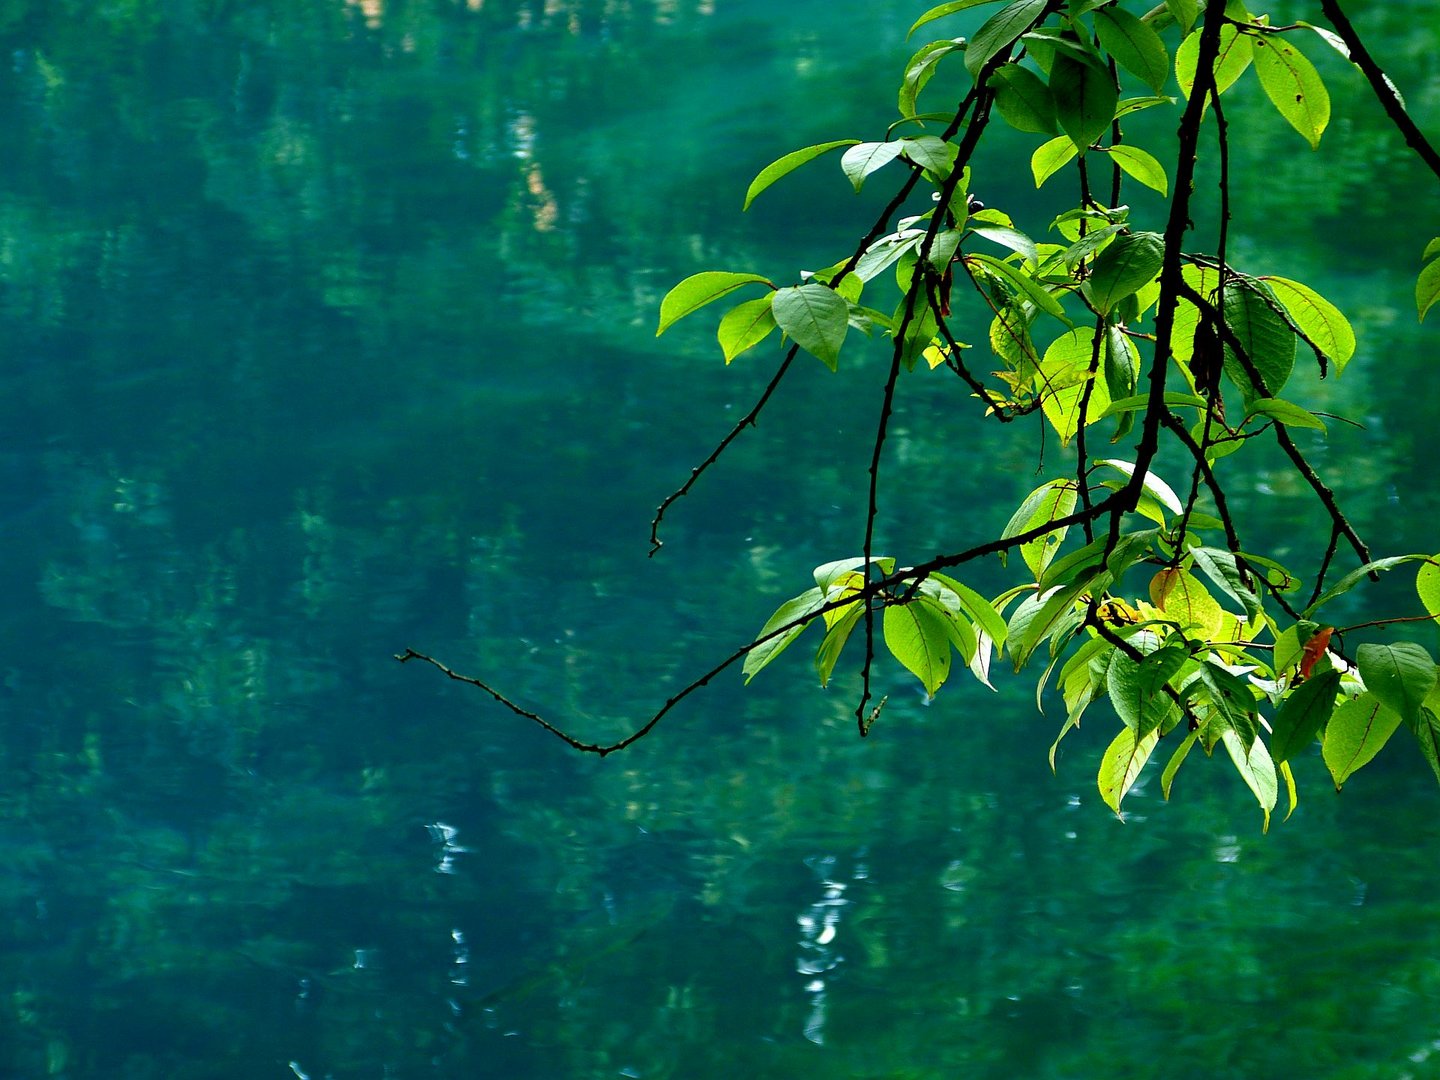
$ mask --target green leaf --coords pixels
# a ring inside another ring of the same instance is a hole
[[[1338,791],[1348,778],[1370,761],[1384,745],[1401,722],[1401,716],[1381,703],[1373,694],[1365,693],[1345,701],[1335,710],[1326,727],[1322,749],[1324,758]]]
[[[1165,800],[1169,800],[1175,776],[1191,750],[1200,736],[1200,730],[1196,729],[1189,732],[1174,752],[1162,773],[1161,782],[1162,794]]]
[[[894,141],[888,142],[866,142],[852,146],[842,155],[841,166],[857,193],[861,190],[865,179],[872,173],[892,161],[899,156],[903,148],[902,143]]]
[[[935,20],[966,9],[997,1],[995,0],[951,0],[951,2],[943,3],[928,10],[912,25],[907,33],[907,40],[919,28]]]
[[[1263,415],[1288,426],[1308,428],[1327,432],[1326,426],[1317,416],[1300,406],[1279,398],[1264,397],[1251,400],[1246,407],[1246,419],[1256,415]]]
[[[1038,487],[1025,499],[1012,517],[1001,535],[1001,539],[1007,539],[1071,514],[1074,510],[1078,497],[1078,489],[1075,481],[1062,479],[1051,481]],[[1020,545],[1019,549],[1025,561],[1038,580],[1055,556],[1068,530],[1067,525]]]
[[[1287,382],[1294,367],[1296,346],[1295,335],[1283,318],[1274,311],[1260,285],[1234,280],[1225,288],[1223,308],[1226,323],[1264,382],[1263,389],[1253,385],[1244,367],[1228,341],[1224,346],[1224,370],[1232,382],[1241,389],[1247,400],[1265,396],[1275,397]]]
[[[1168,195],[1168,180],[1163,167],[1151,154],[1134,146],[1122,144],[1110,147],[1110,156],[1123,171],[1142,184],[1158,192],[1163,196]]]
[[[786,154],[761,170],[747,189],[742,211],[747,210],[749,206],[760,193],[782,177],[799,167],[830,151],[839,147],[856,145],[861,140],[851,139],[844,139],[809,146]]]
[[[1165,0],[1166,7],[1183,32],[1188,33],[1198,15],[1198,6],[1196,0]]]
[[[966,51],[965,64],[972,75],[978,78],[980,71],[990,59],[1011,45],[1021,34],[1026,32],[1044,13],[1048,0],[1015,0],[984,23],[970,41]]]
[[[976,253],[963,256],[964,264],[972,271],[979,267],[991,277],[998,278],[1008,284],[1019,297],[1034,304],[1042,310],[1070,326],[1070,320],[1065,315],[1063,307],[1057,298],[1046,291],[1045,287],[1032,277],[1008,263],[984,254]]]
[[[1046,181],[1077,155],[1075,144],[1068,136],[1060,136],[1045,143],[1034,151],[1031,160],[1031,167],[1037,189]]]
[[[871,244],[857,263],[854,274],[865,282],[872,280],[909,251],[916,247],[924,235],[924,230],[910,229],[883,237]]]
[[[781,605],[762,628],[756,640],[761,640],[788,623],[812,614],[825,604],[825,596],[821,589],[813,588]],[[809,624],[803,623],[763,642],[747,654],[742,670],[747,683],[762,669],[784,651]]]
[[[1162,105],[1174,104],[1176,99],[1172,97],[1160,95],[1162,96],[1148,96],[1124,99],[1119,102],[1116,111],[1116,119],[1120,119],[1132,113]]]
[[[1092,357],[1094,329],[1075,329],[1064,334],[1047,348],[1035,380],[1038,392],[1043,394],[1042,411],[1059,435],[1062,446],[1067,446],[1080,427],[1080,408],[1088,384],[1090,392],[1084,419],[1086,426],[1096,423],[1110,404],[1110,396],[1105,380],[1089,370]]]
[[[1440,619],[1440,555],[1436,555],[1422,565],[1417,573],[1416,588],[1420,600],[1426,611],[1434,618]]]
[[[965,48],[963,39],[933,41],[918,50],[908,61],[898,94],[897,105],[902,116],[909,117],[916,112],[918,96],[931,79],[942,59]]]
[[[1209,547],[1196,547],[1190,552],[1197,567],[1229,596],[1242,605],[1247,615],[1252,618],[1261,613],[1262,607],[1260,599],[1246,584],[1233,554],[1227,550]]]
[[[1228,23],[1219,30],[1219,48],[1214,69],[1217,94],[1221,94],[1232,85],[1250,65],[1253,55],[1251,38],[1239,32],[1234,25]],[[1188,35],[1177,49],[1175,61],[1176,77],[1183,94],[1188,100],[1193,88],[1198,60],[1201,31],[1197,29]]]
[[[1440,237],[1435,237],[1430,240],[1423,252],[1422,257],[1422,263],[1430,260],[1440,255]]]
[[[853,608],[845,610],[844,614],[829,627],[817,650],[815,664],[822,688],[827,686],[843,647],[864,613],[864,607],[857,603]]]
[[[1223,610],[1195,576],[1181,570],[1166,567],[1153,576],[1149,589],[1152,602],[1179,626],[1182,631],[1200,630],[1207,639],[1217,636],[1223,620]]]
[[[1165,239],[1159,234],[1148,231],[1119,236],[1093,260],[1091,275],[1086,284],[1087,293],[1092,303],[1102,315],[1108,313],[1117,301],[1133,294],[1157,276],[1163,262]]]
[[[812,573],[817,586],[827,593],[847,575],[863,567],[867,561],[862,555],[823,564],[815,568]],[[872,557],[870,561],[882,575],[889,575],[894,571],[895,559],[890,557]]]
[[[905,157],[942,180],[949,176],[958,152],[958,147],[935,136],[920,136],[901,140],[901,153]]]
[[[1422,755],[1440,780],[1440,718],[1429,707],[1421,709],[1418,721],[1408,725],[1420,744]]]
[[[935,573],[932,578],[956,595],[960,604],[997,647],[1003,646],[1006,640],[1006,623],[994,606],[983,596],[973,589],[946,575]]]
[[[1391,644],[1366,643],[1359,646],[1356,657],[1359,674],[1369,692],[1385,706],[1410,723],[1418,721],[1421,704],[1436,685],[1437,675],[1435,662],[1423,647],[1415,643],[1402,641]]]
[[[1382,558],[1363,565],[1347,574],[1306,608],[1302,614],[1308,617],[1325,604],[1348,591],[1370,574],[1388,570],[1407,562],[1428,560],[1429,556],[1420,553]]]
[[[1067,55],[1057,55],[1051,69],[1050,89],[1055,101],[1057,117],[1062,128],[1074,144],[1079,153],[1084,154],[1109,128],[1114,118],[1118,100],[1118,92],[1113,77],[1106,68],[1096,63],[1079,61]]]
[[[1139,18],[1119,6],[1098,10],[1094,17],[1095,27],[1102,46],[1120,66],[1134,74],[1158,93],[1168,80],[1170,63],[1167,49],[1157,33]]]
[[[1130,791],[1158,743],[1160,735],[1158,729],[1142,735],[1127,727],[1121,729],[1102,756],[1097,782],[1102,799],[1118,816],[1123,798]]]
[[[1272,722],[1272,752],[1276,762],[1284,762],[1294,757],[1310,745],[1334,712],[1341,676],[1340,671],[1330,670],[1316,675],[1292,690],[1282,703]]]
[[[1285,308],[1293,321],[1311,342],[1336,364],[1337,370],[1342,372],[1356,350],[1356,340],[1353,328],[1340,310],[1314,290],[1299,282],[1281,277],[1267,275],[1260,278]]]
[[[812,283],[807,285],[789,287],[776,291],[771,298],[773,315],[779,327],[804,349],[821,360],[833,371],[838,368],[838,355],[848,330],[848,307],[846,301],[825,285]]]
[[[1421,322],[1430,308],[1440,299],[1440,258],[1426,264],[1420,272],[1417,280],[1415,293],[1418,317]]]
[[[1081,593],[1087,588],[1094,576],[1093,572],[1083,579],[1064,587],[1033,594],[1016,609],[1007,626],[1009,648],[1014,669],[1018,673],[1042,644],[1061,629]]]
[[[889,650],[902,665],[919,679],[929,695],[933,695],[948,677],[951,663],[951,645],[950,638],[941,616],[916,600],[908,604],[887,606],[884,610],[883,625],[885,642]]]
[[[762,283],[774,287],[767,278],[757,274],[707,271],[689,276],[678,283],[668,292],[661,302],[659,323],[656,336],[663,334],[673,323],[710,303],[723,297],[748,283]]]
[[[1239,733],[1232,729],[1226,729],[1222,735],[1222,740],[1237,771],[1255,796],[1264,814],[1264,829],[1268,831],[1270,816],[1278,801],[1278,781],[1274,763],[1263,741],[1257,738],[1247,746]]]
[[[1031,71],[1011,62],[1003,66],[992,75],[990,82],[996,93],[995,103],[1003,119],[1012,127],[1020,131],[1054,135],[1056,131],[1056,105],[1048,85]]]
[[[1163,687],[1184,665],[1189,658],[1188,652],[1181,646],[1167,646],[1150,652],[1138,663],[1118,647],[1112,655],[1106,681],[1112,705],[1123,723],[1142,735],[1162,726],[1162,721],[1177,708],[1172,699],[1163,693]]]
[[[1281,115],[1316,149],[1330,118],[1330,102],[1328,93],[1317,71],[1310,62],[1293,44],[1277,35],[1258,35],[1253,42],[1255,70],[1265,91]]]
[[[1034,240],[1019,230],[1004,226],[972,222],[970,228],[973,233],[1022,255],[1028,265],[1032,266],[1038,262],[1037,248]]]
[[[772,332],[777,325],[773,315],[770,297],[763,297],[743,302],[730,310],[720,321],[717,336],[727,365],[737,356],[756,345]]]
[[[1174,491],[1167,483],[1154,474],[1147,472],[1142,482],[1143,490],[1147,492],[1173,514],[1183,513],[1183,505]],[[1117,459],[1107,459],[1097,463],[1117,469],[1128,478],[1134,475],[1134,463]]]

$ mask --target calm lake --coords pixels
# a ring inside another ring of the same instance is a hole
[[[893,118],[913,0],[0,0],[0,626],[0,1076],[90,1080],[529,1078],[1404,1078],[1440,1077],[1440,790],[1405,733],[1337,796],[1317,755],[1298,763],[1303,802],[1264,836],[1254,799],[1224,761],[1191,760],[1168,804],[1147,775],[1116,820],[1094,790],[1108,719],[1069,737],[1053,775],[1045,758],[1064,707],[1035,710],[1033,674],[998,678],[996,694],[959,677],[931,704],[888,658],[875,674],[890,703],[868,740],[855,737],[853,670],[818,690],[804,641],[747,687],[729,671],[630,750],[597,761],[396,652],[421,648],[593,740],[616,739],[755,631],[817,564],[859,553],[885,343],[846,352],[838,375],[804,356],[761,420],[667,517],[663,553],[647,558],[653,510],[752,403],[780,360],[773,341],[725,367],[704,314],[655,339],[658,299],[679,278],[703,269],[754,270],[781,281],[845,255],[891,191],[884,172],[856,197],[833,158],[787,178],[739,213],[753,174],[787,150],[828,139],[880,137]],[[1318,155],[1284,125],[1251,79],[1229,105],[1236,209],[1231,259],[1310,283],[1347,311],[1361,344],[1343,379],[1306,382],[1312,403],[1361,423],[1306,444],[1361,530],[1383,554],[1440,550],[1440,330],[1415,323],[1413,283],[1423,242],[1440,231],[1434,177],[1409,158],[1361,79],[1311,35],[1300,43],[1330,81],[1335,118]],[[994,535],[1030,488],[1037,438],[977,424],[947,380],[902,381],[877,548],[910,563]],[[1429,2],[1346,5],[1432,137],[1440,135],[1440,25]],[[1293,481],[1263,454],[1230,490],[1259,541],[1302,563],[1323,552],[1328,528]],[[1022,219],[1052,205],[1028,172],[1037,137],[1006,132],[976,164],[976,194]],[[1355,593],[1347,613],[1416,604],[1406,578]],[[974,32],[984,9],[936,24],[937,36]],[[1319,18],[1317,4],[1274,4],[1275,22]],[[1011,582],[992,564],[971,579],[994,594]],[[1173,132],[1174,111],[1135,131]]]

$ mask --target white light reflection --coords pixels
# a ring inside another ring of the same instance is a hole
[[[835,880],[836,857],[829,855],[808,858],[804,861],[816,874],[821,892],[820,898],[806,907],[796,918],[800,933],[796,972],[806,978],[803,989],[810,998],[810,1010],[803,1027],[804,1038],[817,1045],[823,1045],[825,1040],[827,974],[843,963],[844,957],[833,947],[839,934],[842,914],[850,902],[844,895],[850,885],[868,879],[870,870],[865,862],[857,861],[847,882]]]
[[[451,931],[453,963],[454,970],[449,981],[454,985],[459,986],[468,986],[468,972],[467,967],[470,957],[470,953],[463,932],[457,928]]]
[[[455,855],[466,853],[471,850],[456,843],[455,839],[458,835],[458,828],[442,822],[437,822],[425,826],[432,838],[440,847],[435,872],[445,874],[456,874]]]

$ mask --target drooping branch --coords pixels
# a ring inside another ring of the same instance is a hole
[[[1365,75],[1384,111],[1412,149],[1436,176],[1440,178],[1440,155],[1410,117],[1393,84],[1372,57],[1337,0],[1322,0],[1321,5],[1324,15],[1344,42],[1352,60]]]
[[[687,480],[660,503],[652,520],[650,537],[651,543],[649,554],[652,558],[664,545],[658,535],[659,527],[670,505],[687,494],[705,471],[718,460],[727,448],[747,426],[754,426],[760,413],[784,377],[799,351],[799,346],[792,343],[779,367],[753,406],[734,426],[701,463],[693,468]]]
[[[1225,21],[1223,4],[1213,4],[1206,8],[1200,36],[1195,79],[1179,127],[1174,189],[1164,236],[1164,250],[1160,276],[1160,291],[1155,318],[1155,342],[1149,374],[1148,399],[1133,474],[1121,492],[1111,517],[1107,548],[1112,550],[1119,541],[1122,515],[1136,507],[1146,475],[1158,449],[1175,314],[1180,290],[1184,283],[1181,275],[1183,238],[1190,225],[1190,211],[1200,132],[1206,100],[1214,90],[1214,65],[1219,51],[1220,31]]]

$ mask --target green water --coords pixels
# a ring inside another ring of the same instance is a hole
[[[1038,716],[1021,679],[993,694],[958,683],[928,707],[891,666],[876,675],[892,702],[869,740],[854,737],[852,678],[818,692],[799,647],[748,688],[725,676],[630,751],[597,762],[391,653],[422,647],[597,740],[618,736],[757,627],[817,562],[856,553],[882,353],[796,369],[764,420],[670,517],[662,556],[646,560],[652,509],[752,401],[777,362],[768,352],[724,368],[702,319],[654,340],[657,299],[684,273],[725,266],[782,276],[836,257],[883,194],[856,198],[834,167],[791,177],[740,217],[740,197],[753,172],[792,145],[875,132],[890,119],[910,0],[245,0],[0,0],[0,584],[0,1076],[90,1078],[1369,1077],[1440,1076],[1440,798],[1423,763],[1400,742],[1336,797],[1318,760],[1302,762],[1305,802],[1265,838],[1252,799],[1227,769],[1188,765],[1171,806],[1144,780],[1119,824],[1093,791],[1103,723],[1072,737],[1053,777],[1044,758],[1059,715]],[[1440,509],[1434,327],[1416,328],[1407,278],[1422,239],[1440,232],[1432,179],[1410,162],[1358,81],[1308,47],[1332,77],[1337,137],[1316,157],[1243,86],[1231,111],[1237,191],[1235,258],[1277,264],[1338,300],[1360,331],[1361,355],[1318,399],[1366,423],[1315,452],[1361,528],[1388,552],[1435,549]],[[993,532],[1032,483],[1025,445],[964,420],[949,385],[915,378],[901,395],[879,546],[911,561]],[[1418,115],[1440,116],[1440,39],[1427,3],[1350,5]],[[1304,500],[1263,459],[1231,499],[1288,558],[1315,557],[1327,536]],[[1031,138],[1010,135],[985,159],[981,194],[1020,215],[1041,205],[1027,176]],[[1406,603],[1404,583],[1385,583],[1375,603]]]

